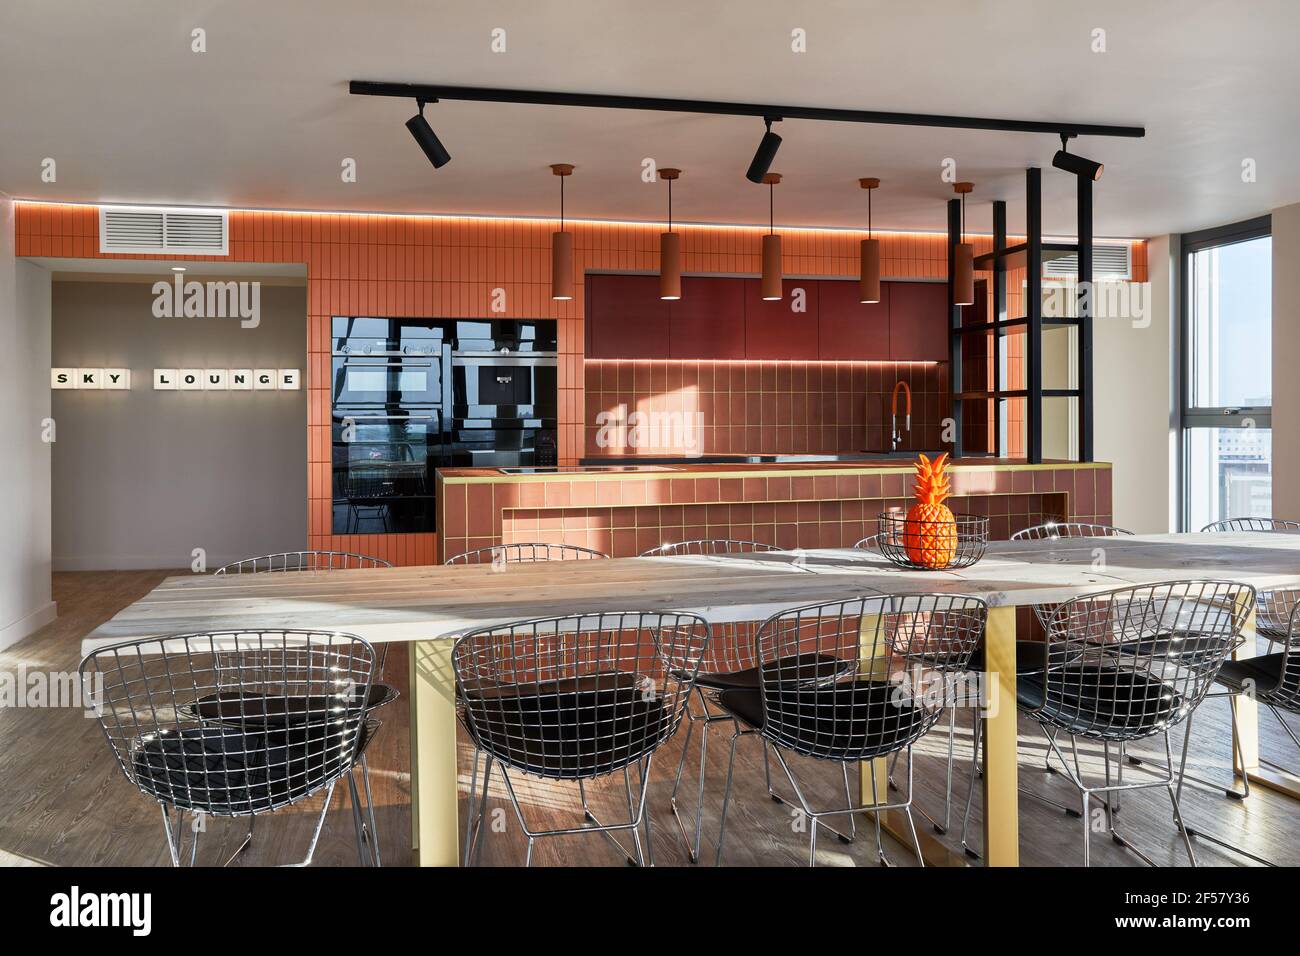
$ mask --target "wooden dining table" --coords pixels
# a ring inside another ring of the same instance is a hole
[[[438,566],[236,575],[185,575],[171,577],[84,638],[83,653],[120,642],[175,633],[290,628],[337,630],[355,634],[374,644],[401,642],[409,647],[411,760],[412,850],[419,865],[455,866],[458,861],[457,725],[451,651],[456,638],[476,628],[519,620],[602,611],[672,609],[696,613],[713,623],[759,620],[790,607],[871,595],[934,593],[968,595],[987,601],[984,806],[985,859],[993,867],[1019,864],[1017,777],[1016,608],[1052,604],[1092,592],[1179,579],[1214,579],[1244,582],[1258,589],[1300,588],[1300,535],[1272,531],[1128,536],[991,543],[983,560],[963,570],[925,571],[899,569],[878,552],[844,549],[519,564]],[[1240,698],[1238,716],[1243,772],[1253,781],[1300,797],[1300,779],[1260,763],[1254,702]],[[1256,642],[1247,639],[1238,654],[1255,654]],[[871,769],[863,766],[863,792],[869,793]],[[943,846],[932,840],[930,850],[943,854]]]

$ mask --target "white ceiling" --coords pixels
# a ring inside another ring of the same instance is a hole
[[[763,127],[757,119],[450,102],[429,106],[428,117],[454,157],[435,172],[401,125],[415,110],[407,101],[349,96],[347,80],[366,79],[634,94],[1147,126],[1146,139],[1077,139],[1071,148],[1107,164],[1095,195],[1098,236],[1145,236],[1233,221],[1300,200],[1300,75],[1294,0],[1095,0],[1086,4],[1024,0],[932,0],[928,2],[749,0],[521,0],[513,2],[186,0],[6,0],[0,10],[0,191],[26,199],[553,216],[558,202],[549,162],[575,162],[567,208],[574,217],[657,220],[664,214],[664,187],[640,181],[642,158],[685,168],[674,194],[677,217],[686,221],[751,223],[766,220],[768,196],[742,176]],[[989,231],[988,199],[1007,198],[1013,231],[1023,220],[1023,168],[1044,166],[1046,232],[1073,233],[1073,178],[1049,167],[1057,142],[1049,136],[791,121],[777,126],[785,141],[773,169],[788,179],[777,189],[777,221],[794,225],[861,226],[866,208],[856,178],[878,175],[877,226],[942,230],[950,187],[939,179],[941,161],[955,158],[959,177],[977,183],[967,211],[971,231]],[[507,53],[490,52],[490,30],[507,29]],[[355,157],[359,182],[342,183],[339,163]],[[206,30],[207,53],[190,52],[191,29]],[[790,32],[805,29],[808,53],[791,53]],[[1093,28],[1106,29],[1107,53],[1091,53]],[[57,183],[40,181],[45,157],[57,161]],[[1241,182],[1244,158],[1257,162],[1258,182]]]

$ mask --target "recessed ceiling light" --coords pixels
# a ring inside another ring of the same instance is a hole
[[[172,266],[171,269],[174,272],[185,272],[187,267],[182,266]]]

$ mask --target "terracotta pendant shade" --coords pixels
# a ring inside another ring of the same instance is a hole
[[[763,236],[762,247],[762,255],[761,298],[766,301],[780,300],[783,296],[783,279],[781,257],[781,237],[774,232],[774,214],[773,187],[781,182],[781,175],[777,173],[766,173],[762,179],[762,183],[769,186],[769,234]]]
[[[573,164],[559,163],[550,166],[554,175],[560,178],[560,230],[553,233],[551,249],[552,267],[552,300],[572,300],[574,296],[573,251],[573,234],[565,231],[564,178],[572,174],[575,168]]]
[[[667,230],[661,234],[660,249],[660,270],[659,295],[661,300],[675,301],[681,299],[681,249],[680,234],[672,232],[672,183],[680,177],[681,169],[664,167],[659,169],[659,178],[668,183],[668,211]]]
[[[952,280],[953,292],[953,304],[961,306],[974,305],[974,292],[973,245],[964,241],[965,207],[965,197],[975,188],[972,182],[956,182],[954,186],[954,192],[961,197],[961,219],[959,243],[954,247],[953,261],[954,265]]]
[[[954,256],[954,305],[972,305],[974,301],[973,244],[968,243],[960,243],[955,247]]]
[[[880,241],[875,239],[863,239],[860,248],[860,289],[859,302],[866,304],[879,303],[881,296],[880,261]]]
[[[552,257],[552,300],[570,300],[574,298],[573,253],[573,234],[566,231],[553,232],[551,249]]]
[[[762,248],[762,263],[761,296],[763,300],[780,300],[783,296],[783,288],[781,236],[776,234],[763,235]]]
[[[661,233],[659,292],[660,298],[664,300],[679,300],[681,296],[681,275],[680,234],[673,232]]]

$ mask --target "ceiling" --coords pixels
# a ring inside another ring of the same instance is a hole
[[[657,220],[664,214],[664,186],[641,181],[642,159],[685,169],[674,190],[675,213],[683,221],[753,223],[766,220],[768,196],[742,177],[763,126],[753,118],[447,102],[429,106],[427,114],[454,160],[435,172],[402,126],[415,107],[404,100],[349,96],[351,78],[612,93],[1147,126],[1146,139],[1076,139],[1071,149],[1107,164],[1095,194],[1098,236],[1148,236],[1244,219],[1300,200],[1300,58],[1294,54],[1294,9],[1291,0],[1254,0],[1247,16],[1234,0],[1095,0],[1087,5],[1014,0],[923,2],[700,0],[520,0],[513,2],[187,0],[185,4],[145,0],[5,0],[0,15],[0,189],[17,198],[277,208],[555,216],[558,193],[548,163],[575,162],[566,207],[574,218]],[[989,199],[1007,199],[1013,232],[1023,221],[1023,169],[1043,165],[1046,232],[1073,234],[1074,178],[1050,167],[1053,136],[791,121],[776,126],[785,140],[773,168],[787,177],[775,194],[778,224],[860,227],[866,212],[857,177],[879,176],[875,224],[898,229],[942,229],[951,188],[940,176],[943,160],[955,159],[957,176],[977,183],[967,208],[970,232],[989,231]],[[506,53],[490,51],[492,28],[506,29]],[[205,29],[207,52],[191,53],[191,30]],[[790,52],[794,28],[806,30],[807,53]],[[343,159],[356,159],[357,183],[341,182]],[[40,181],[44,158],[56,159],[57,182]],[[1242,159],[1255,160],[1258,181],[1242,182]],[[1093,29],[1106,30],[1106,53],[1092,53]]]

